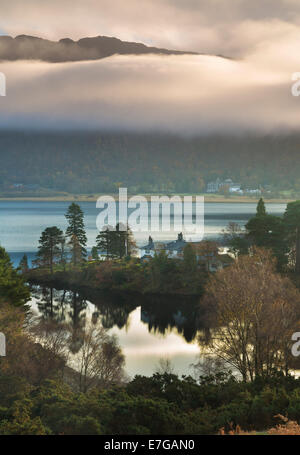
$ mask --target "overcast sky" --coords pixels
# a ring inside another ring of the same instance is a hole
[[[33,62],[0,63],[0,70],[7,75],[7,98],[0,98],[0,126],[41,127],[123,128],[132,130],[157,129],[192,133],[222,131],[254,131],[273,132],[281,130],[298,129],[300,117],[300,99],[291,96],[291,74],[300,70],[300,0],[77,0],[1,0],[0,32],[8,35],[28,34],[53,39],[68,37],[78,39],[85,36],[108,35],[156,46],[212,54],[208,56],[116,56],[95,62],[56,64]],[[233,61],[213,56],[222,55],[233,57]]]

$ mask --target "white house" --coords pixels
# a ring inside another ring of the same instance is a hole
[[[172,258],[181,258],[183,253],[184,248],[187,244],[187,242],[183,239],[183,235],[181,232],[178,236],[177,240],[170,242],[165,245],[164,249],[167,255]]]
[[[175,241],[170,242],[165,244],[160,242],[155,244],[151,236],[149,236],[148,244],[140,248],[140,257],[143,261],[154,257],[157,252],[164,251],[171,258],[182,258],[183,250],[187,243],[183,238],[183,234],[180,233]]]
[[[214,246],[214,242],[203,241],[201,242],[189,242],[195,250],[198,266],[204,270],[211,272],[215,272],[231,265],[235,260],[227,254],[221,254],[221,252],[217,245]],[[183,250],[188,243],[183,238],[183,234],[179,233],[176,240],[165,244],[161,243],[155,243],[150,235],[148,244],[140,248],[140,256],[142,261],[147,261],[154,257],[156,253],[163,251],[167,254],[169,258],[178,259],[183,259]],[[198,250],[198,246],[204,246],[208,244],[206,248]]]
[[[153,258],[155,255],[155,245],[153,240],[151,236],[149,236],[148,244],[140,248],[140,258],[142,259],[146,259]]]
[[[241,185],[239,184],[232,184],[229,188],[229,192],[232,193],[234,193],[243,194],[243,190],[241,189]]]
[[[241,184],[234,183],[231,179],[226,179],[225,181],[221,181],[219,178],[214,182],[209,182],[207,185],[207,190],[206,188],[207,193],[216,193],[223,188],[228,188],[229,193],[239,194],[243,194],[243,190],[241,188]]]

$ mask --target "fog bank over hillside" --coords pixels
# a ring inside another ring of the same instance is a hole
[[[57,41],[65,37],[60,43],[21,37],[16,40],[5,37],[0,38],[0,58],[1,54],[1,42],[8,46],[17,41],[19,49],[7,53],[9,58],[26,58],[15,62],[0,61],[0,70],[7,76],[7,97],[0,97],[0,128],[98,130],[137,132],[168,132],[189,136],[225,133],[232,134],[277,134],[299,131],[300,98],[291,95],[292,74],[300,71],[299,57],[300,27],[300,3],[295,0],[273,0],[249,2],[245,0],[232,1],[214,0],[131,0],[127,2],[120,0],[79,0],[75,3],[70,0],[43,2],[32,0],[27,1],[25,14],[22,0],[2,0],[1,6],[5,24],[0,22],[0,30],[12,36],[27,34]],[[160,50],[145,47],[137,42],[160,48],[193,51],[202,55],[152,54]],[[100,34],[136,42],[131,44],[109,39],[104,42],[87,39],[78,42],[71,41]],[[143,53],[139,55],[110,55],[118,51]],[[75,61],[84,58],[93,59],[107,56],[103,60]],[[60,63],[48,63],[27,58],[47,60]],[[221,58],[216,55],[224,55],[231,58]]]
[[[210,56],[160,56],[156,55],[138,56],[115,56],[99,61],[53,64],[41,62],[4,62],[0,66],[7,79],[7,96],[0,98],[0,128],[41,129],[85,129],[174,132],[186,135],[193,135],[224,132],[239,134],[251,132],[268,133],[298,130],[299,123],[300,100],[291,95],[291,75],[297,67],[296,56],[287,54],[279,63],[273,47],[242,60],[236,61]]]

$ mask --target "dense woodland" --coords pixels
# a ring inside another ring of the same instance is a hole
[[[218,178],[230,178],[248,187],[269,189],[275,197],[277,192],[288,191],[290,196],[300,194],[300,167],[299,160],[300,136],[230,137],[230,136],[187,138],[163,135],[116,133],[41,133],[1,132],[0,137],[0,187],[3,194],[11,195],[18,192],[13,184],[40,185],[37,194],[54,194],[58,192],[83,193],[95,194],[116,192],[120,185],[127,187],[131,193],[161,192],[194,193],[204,192],[207,182]]]

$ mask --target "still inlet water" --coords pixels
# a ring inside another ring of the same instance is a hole
[[[126,371],[131,376],[138,374],[150,375],[157,369],[160,358],[169,359],[172,363],[175,371],[178,375],[193,373],[191,365],[197,363],[199,356],[199,348],[197,342],[198,335],[205,335],[206,328],[201,316],[201,312],[198,301],[189,299],[160,298],[112,296],[104,295],[91,298],[66,290],[51,290],[35,287],[32,291],[31,307],[43,317],[51,317],[59,321],[67,321],[75,325],[85,324],[90,320],[98,320],[109,332],[117,336],[126,358]],[[69,202],[0,202],[0,243],[9,253],[14,264],[17,265],[25,252],[31,261],[36,254],[40,234],[46,227],[57,226],[62,229],[66,229],[66,220],[64,216],[68,208]],[[204,238],[218,238],[228,223],[232,221],[244,226],[248,219],[256,212],[256,203],[205,203]],[[97,234],[96,219],[99,212],[94,202],[85,202],[80,204],[84,212],[89,249],[94,245]],[[270,214],[283,215],[286,204],[267,204],[267,210]],[[174,239],[178,233],[168,234],[151,233],[156,241]],[[135,235],[139,247],[146,242],[150,232]]]

